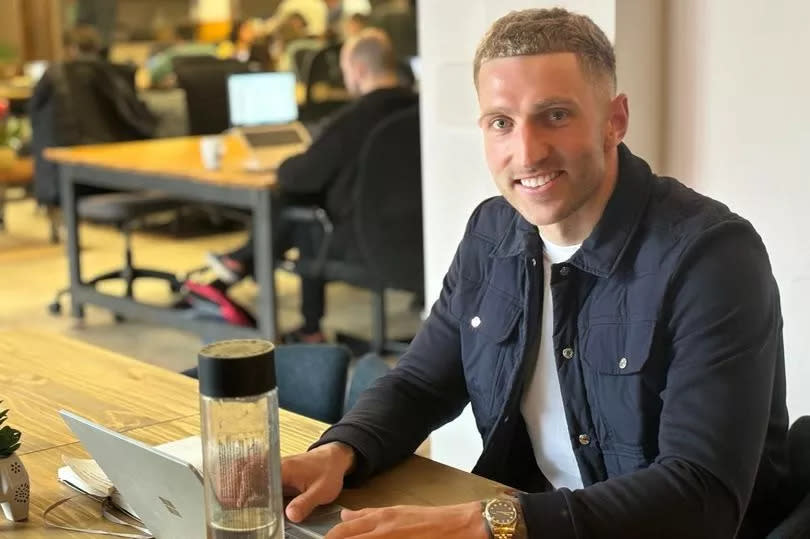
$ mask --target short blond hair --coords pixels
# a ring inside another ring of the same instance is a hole
[[[396,58],[390,38],[383,30],[376,28],[366,28],[350,39],[344,44],[347,56],[354,61],[358,60],[365,64],[374,75],[384,75],[396,72]]]
[[[616,61],[613,47],[604,33],[589,17],[571,12],[561,8],[552,9],[529,9],[511,12],[495,21],[481,41],[476,51],[474,63],[474,83],[478,87],[478,76],[481,65],[490,60],[498,58],[568,52],[575,54],[579,63],[585,74],[597,81],[606,79],[611,84],[611,91],[616,92]]]

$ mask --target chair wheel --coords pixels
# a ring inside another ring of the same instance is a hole
[[[119,314],[115,314],[114,317],[115,322],[120,323],[122,323],[126,321],[126,319],[123,315]]]
[[[48,310],[50,314],[56,316],[60,315],[62,311],[61,306],[61,305],[58,301],[54,301],[48,305]]]

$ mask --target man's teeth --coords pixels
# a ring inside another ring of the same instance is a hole
[[[522,186],[530,188],[535,188],[540,187],[548,183],[557,177],[560,173],[555,171],[554,173],[526,178],[520,179],[520,182]]]

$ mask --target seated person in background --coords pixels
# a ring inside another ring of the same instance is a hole
[[[266,32],[273,32],[293,13],[299,14],[304,20],[310,36],[322,38],[326,31],[326,25],[328,17],[328,9],[324,0],[282,0],[276,9],[275,14],[271,18],[266,21]]]
[[[175,57],[188,56],[215,56],[217,48],[214,44],[195,42],[195,27],[191,24],[180,24],[174,30],[174,41],[172,45],[159,52],[147,61],[146,68],[147,78],[143,83],[149,86],[162,88],[173,87],[176,83],[173,71],[172,61]]]
[[[87,59],[91,59],[95,60],[102,59],[102,40],[100,34],[93,26],[87,25],[79,25],[74,28],[65,34],[63,42],[64,46],[65,60],[67,61]]]
[[[323,41],[319,38],[310,37],[306,19],[300,14],[296,12],[288,15],[274,33],[273,54],[277,71],[295,71],[296,77],[299,81],[303,80],[304,75],[295,64],[295,55],[298,50],[305,49],[316,51],[323,47]]]
[[[345,18],[343,25],[343,34],[345,39],[348,39],[357,35],[362,31],[369,26],[369,18],[367,14],[355,13]]]
[[[284,205],[316,205],[324,207],[335,226],[332,248],[338,253],[353,244],[351,226],[352,194],[360,151],[368,135],[376,124],[392,113],[417,104],[417,97],[410,89],[399,87],[395,70],[395,60],[390,42],[385,34],[375,29],[368,29],[346,43],[341,51],[341,68],[347,88],[356,99],[338,112],[307,151],[283,162],[277,170],[278,188],[272,214],[277,217]],[[303,326],[288,336],[288,341],[320,342],[325,340],[319,324],[324,313],[324,281],[302,278],[302,304]],[[209,255],[209,262],[220,278],[213,286],[226,287],[253,272],[254,247],[251,239],[241,248],[223,255]],[[307,244],[308,235],[290,223],[273,223],[274,244],[278,256],[294,245],[309,255],[315,255],[319,246]]]
[[[609,39],[589,18],[557,8],[514,11],[495,22],[476,50],[474,72],[486,161],[501,196],[488,199],[475,208],[430,315],[396,368],[367,390],[341,421],[327,430],[309,452],[282,460],[284,491],[300,491],[285,509],[289,519],[300,522],[315,506],[333,501],[343,488],[404,461],[433,430],[457,417],[469,402],[485,446],[473,472],[524,492],[482,502],[440,507],[403,506],[342,512],[343,522],[329,532],[328,538],[424,539],[627,538],[764,538],[797,502],[789,487],[784,353],[779,294],[763,241],[748,221],[673,179],[658,176],[622,143],[629,121],[627,96],[616,93],[615,55]],[[455,178],[458,190],[470,179]]]
[[[245,63],[252,63],[257,65],[258,69],[263,70],[268,69],[270,60],[269,50],[265,40],[257,34],[255,21],[251,19],[233,21],[229,39],[218,46],[216,55],[221,58],[232,58]]]

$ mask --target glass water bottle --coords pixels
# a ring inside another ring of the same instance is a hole
[[[199,352],[199,377],[207,538],[212,539],[283,539],[283,526],[278,407],[273,344],[263,340],[229,340],[210,344]]]

